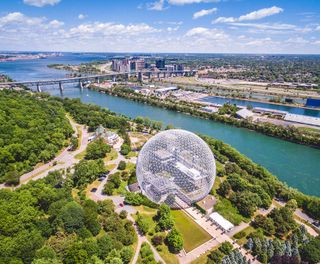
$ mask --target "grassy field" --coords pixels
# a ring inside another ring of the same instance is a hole
[[[86,194],[86,197],[90,197],[91,194],[91,190],[94,188],[98,188],[98,186],[102,183],[97,180],[96,180],[90,184],[86,187],[86,192],[85,190]]]
[[[107,153],[105,159],[104,157],[104,162],[106,163],[113,160],[117,159],[118,155],[117,151],[113,148],[112,148],[110,153]]]
[[[114,169],[117,165],[115,164],[108,164],[106,167],[107,170],[110,171]]]
[[[225,218],[231,222],[235,225],[239,225],[241,222],[242,221],[247,222],[251,220],[242,216],[241,216],[237,209],[237,208],[234,207],[229,200],[223,198],[222,197],[214,207],[215,211],[216,211],[222,215]]]
[[[175,223],[177,228],[181,233],[183,237],[184,241],[184,248],[186,252],[189,252],[207,241],[211,239],[211,236],[187,215],[182,211],[180,210],[174,210],[173,209],[172,214],[174,217]]]
[[[76,159],[81,160],[85,157],[86,153],[86,150],[85,150],[81,152],[76,155],[75,156]]]
[[[130,173],[133,171],[134,171],[135,167],[135,164],[130,162],[127,162],[126,165],[126,169],[124,169]]]

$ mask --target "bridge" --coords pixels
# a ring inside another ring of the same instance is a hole
[[[155,78],[159,79],[168,77],[185,76],[193,76],[198,72],[195,70],[190,70],[188,71],[157,71],[159,72],[152,71],[140,72],[142,71],[136,72],[110,73],[106,74],[86,76],[75,77],[55,79],[42,80],[26,81],[22,81],[8,82],[0,83],[0,87],[7,87],[12,88],[16,86],[23,85],[29,87],[36,87],[38,92],[42,91],[41,87],[49,85],[59,85],[59,89],[63,92],[63,85],[70,83],[78,83],[81,89],[83,88],[83,83],[88,82],[95,82],[99,83],[101,80],[108,79],[112,80],[113,82],[117,81],[117,78],[122,76],[126,80],[132,77],[136,77],[139,81],[143,81],[144,78],[148,79]]]

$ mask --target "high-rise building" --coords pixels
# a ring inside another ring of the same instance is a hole
[[[145,67],[145,61],[142,59],[138,59],[140,60],[136,60],[135,63],[135,70],[138,71],[142,71]]]
[[[157,59],[156,62],[156,67],[159,69],[165,69],[165,59]]]

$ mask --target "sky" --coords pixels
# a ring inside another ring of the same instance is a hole
[[[0,0],[0,50],[9,51],[61,51],[84,52],[141,52],[218,53],[270,53],[293,54],[320,54],[320,0],[115,0]]]

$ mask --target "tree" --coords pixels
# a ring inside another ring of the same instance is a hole
[[[101,173],[105,172],[105,169],[103,160],[82,160],[77,164],[75,166],[74,174],[72,175],[72,179],[74,183],[74,186],[82,186],[92,182],[96,179],[101,175]]]
[[[125,170],[126,168],[126,162],[122,160],[121,160],[118,165],[118,169],[121,170]]]
[[[161,235],[155,235],[152,239],[152,241],[153,245],[157,246],[163,244],[164,240],[164,237]]]
[[[74,137],[71,137],[70,141],[70,145],[71,149],[69,149],[73,151],[76,150],[78,148],[79,142],[78,138],[73,136]]]
[[[124,264],[130,263],[131,260],[134,254],[133,250],[129,247],[123,247],[120,251],[121,258]]]
[[[233,248],[232,244],[230,242],[226,241],[227,242],[224,242],[220,245],[219,250],[226,255],[228,255],[232,252]]]
[[[224,254],[218,249],[219,250],[215,250],[210,253],[208,257],[208,264],[209,264],[213,263],[211,264],[221,263],[222,260],[224,256]]]
[[[104,186],[102,193],[106,195],[112,195],[113,193],[114,188],[115,190],[115,185],[112,181],[108,181]]]
[[[231,190],[231,186],[228,181],[229,180],[224,180],[226,181],[222,182],[217,190],[217,193],[222,196],[224,197],[228,197],[229,194]]]
[[[126,219],[128,214],[126,210],[122,210],[119,215],[121,219]]]
[[[138,214],[136,222],[139,229],[142,234],[145,235],[149,230],[151,226],[150,221],[146,218],[142,216],[139,214]]]
[[[254,245],[253,242],[252,238],[250,237],[247,242],[246,247],[251,251]]]
[[[294,212],[298,207],[297,201],[294,199],[290,199],[286,204],[285,206],[291,211]]]
[[[55,259],[57,256],[55,252],[51,247],[47,246],[43,246],[43,247],[36,251],[36,253],[35,257],[38,259]]]
[[[84,211],[83,209],[78,203],[74,202],[68,202],[61,210],[61,212],[59,218],[61,219],[62,225],[66,231],[66,232],[71,233],[84,227]]]
[[[261,203],[260,197],[256,194],[249,191],[244,191],[240,193],[233,193],[231,197],[230,196],[231,201],[235,204],[241,214],[247,217],[251,217]]]
[[[105,143],[103,139],[101,138],[99,138],[90,143],[87,147],[86,152],[85,159],[90,160],[98,159],[106,157],[105,156],[107,152],[108,154],[111,150],[111,147]]]
[[[167,230],[171,229],[174,225],[174,223],[173,219],[171,215],[170,207],[166,204],[164,203],[160,205],[156,218],[159,226],[162,230]]]
[[[183,248],[183,243],[184,245],[183,239],[180,233],[174,228],[169,232],[169,233],[167,237],[167,242],[169,247],[172,252],[178,252],[182,250]]]
[[[301,256],[302,260],[307,261],[311,264],[319,263],[320,261],[320,237],[318,236],[317,238],[313,238],[309,243],[303,245],[301,249]]]
[[[131,150],[131,148],[128,144],[124,143],[121,145],[121,148],[120,153],[123,155],[128,155]]]
[[[267,217],[263,215],[257,215],[254,220],[253,225],[258,228],[260,228],[259,227],[263,229],[266,235],[271,236],[275,233],[275,228],[274,223],[272,219]]]

